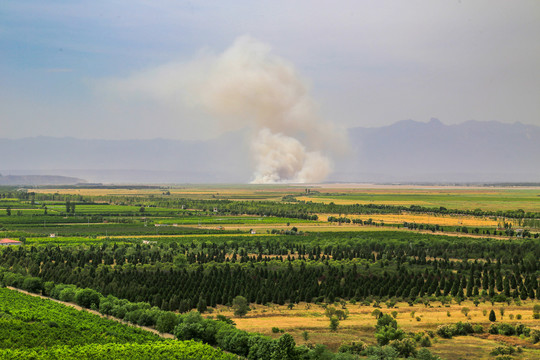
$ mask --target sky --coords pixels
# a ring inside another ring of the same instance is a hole
[[[191,76],[190,67],[221,55],[240,39],[247,37],[268,48],[272,58],[284,63],[301,81],[321,119],[338,127],[377,127],[408,119],[425,122],[434,117],[447,124],[455,124],[470,120],[512,122],[540,125],[540,2],[488,0],[360,1],[306,1],[164,1],[99,1],[56,0],[44,1],[5,0],[0,3],[0,139],[39,136],[114,139],[138,139],[161,138],[194,140],[211,138],[232,128],[222,125],[222,116],[185,101],[191,89],[183,79]],[[150,95],[125,88],[137,80],[159,74],[150,81],[156,91]]]

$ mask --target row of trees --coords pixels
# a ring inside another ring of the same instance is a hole
[[[536,272],[539,264],[537,259],[522,263],[510,264],[479,262],[450,262],[420,258],[390,258],[383,253],[381,259],[368,262],[325,260],[258,261],[252,258],[249,262],[232,264],[228,261],[189,265],[187,256],[179,252],[173,257],[171,252],[166,252],[158,246],[140,246],[112,246],[114,257],[103,256],[108,247],[95,247],[85,250],[81,249],[52,247],[7,249],[1,253],[1,262],[9,268],[25,271],[44,280],[71,284],[95,289],[105,294],[110,294],[133,301],[146,301],[161,308],[185,311],[200,306],[215,306],[219,304],[231,304],[233,299],[239,295],[247,298],[249,302],[270,303],[333,301],[337,299],[398,298],[414,300],[425,297],[454,296],[462,299],[482,297],[503,301],[509,298],[538,298],[539,294]],[[172,261],[167,267],[163,261]]]

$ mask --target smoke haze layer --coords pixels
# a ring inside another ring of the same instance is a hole
[[[170,108],[187,107],[195,109],[200,113],[210,115],[215,119],[221,131],[249,127],[250,146],[254,163],[253,183],[320,182],[326,178],[332,167],[331,155],[346,149],[347,138],[344,132],[325,121],[318,115],[316,104],[309,94],[308,87],[289,62],[273,54],[269,46],[249,36],[241,36],[230,47],[220,54],[201,53],[193,60],[187,63],[171,63],[136,75],[126,79],[109,82],[107,88],[124,96],[150,98]]]

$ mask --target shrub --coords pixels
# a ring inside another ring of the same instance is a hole
[[[513,347],[508,345],[504,346],[499,346],[492,350],[490,354],[493,355],[511,355],[515,353],[516,351],[517,350]]]
[[[376,359],[393,360],[398,358],[398,354],[397,352],[393,347],[389,346],[369,346],[366,350],[366,354],[368,357],[368,359]]]
[[[175,336],[180,340],[188,340],[192,339],[198,341],[202,341],[204,336],[203,335],[205,330],[203,324],[203,319],[201,315],[197,311],[193,311],[181,316],[181,322],[175,327],[174,332]],[[127,319],[128,317],[129,313],[126,316]]]
[[[432,344],[429,336],[424,336],[420,341],[420,345],[423,347],[430,347]]]
[[[272,327],[272,333],[279,333],[280,331],[281,330],[277,327]]]
[[[441,358],[437,356],[432,354],[429,350],[425,348],[422,348],[418,350],[416,357],[417,360],[441,360]]]
[[[397,327],[397,322],[394,318],[387,314],[385,314],[378,318],[376,328],[377,329],[387,326],[390,326],[396,329]]]
[[[437,334],[444,338],[451,338],[458,335],[467,335],[475,332],[473,327],[470,323],[466,322],[459,322],[455,324],[450,324],[440,325],[437,329]]]
[[[440,337],[449,339],[453,337],[454,333],[454,330],[453,325],[449,324],[445,324],[445,325],[439,325],[436,332]]]
[[[398,329],[393,327],[389,325],[386,325],[385,327],[379,328],[375,334],[376,340],[377,338],[377,343],[382,346],[388,344],[390,341],[395,340],[400,340],[404,338],[405,334],[401,329]]]
[[[528,327],[522,324],[518,324],[516,327],[516,334],[519,335],[530,336],[531,329]]]
[[[152,326],[156,324],[156,319],[153,317],[151,312],[147,310],[143,310],[140,315],[137,321],[137,324],[141,326]]]
[[[11,287],[21,288],[25,278],[23,275],[17,273],[5,272],[3,276],[2,282],[7,286],[13,286]]]
[[[522,319],[522,315],[521,314],[517,314],[516,317],[517,320],[521,320]]]
[[[224,315],[220,314],[219,313],[216,317],[216,320],[219,321],[232,325],[236,325],[236,323],[231,319]]]
[[[160,316],[158,318],[156,324],[156,329],[161,333],[172,333],[176,325],[178,324],[179,320],[177,316],[174,313],[170,312],[162,312]]]
[[[484,332],[484,330],[482,326],[483,325],[478,324],[474,324],[476,325],[473,325],[473,332],[477,334],[480,334]]]
[[[497,328],[498,334],[508,336],[514,335],[516,334],[516,330],[514,326],[510,325],[511,324],[501,323],[503,324],[499,324]]]
[[[75,294],[75,302],[79,305],[86,308],[91,308],[93,304],[97,307],[99,306],[100,298],[100,293],[94,290],[89,288],[84,288],[86,289],[79,289]]]
[[[347,353],[352,354],[359,355],[364,351],[365,351],[367,347],[366,344],[360,341],[361,342],[354,342],[350,344],[344,344],[339,347],[338,352],[341,353]]]
[[[417,353],[415,343],[412,339],[408,338],[403,338],[405,339],[394,340],[390,342],[390,346],[392,346],[397,352],[400,357],[404,357],[407,358],[412,356],[412,357],[416,356]]]
[[[37,293],[41,292],[43,288],[43,284],[41,279],[37,277],[26,277],[23,282],[22,287],[23,289],[33,293]]]
[[[455,335],[467,335],[473,333],[475,333],[471,324],[467,322],[463,323],[464,322],[459,322],[455,324]]]
[[[62,301],[68,302],[72,302],[74,300],[76,289],[74,285],[70,285],[72,286],[67,286],[62,289],[58,295],[58,299]]]
[[[125,306],[118,305],[114,305],[111,311],[111,315],[118,318],[123,319],[125,318],[127,311]]]
[[[533,344],[540,342],[540,330],[533,330],[531,333],[531,340]]]

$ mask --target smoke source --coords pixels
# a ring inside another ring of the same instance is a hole
[[[210,63],[210,68],[199,92],[202,100],[202,105],[216,115],[231,121],[249,125],[252,130],[251,148],[256,165],[252,183],[295,183],[318,182],[324,180],[331,170],[331,161],[328,155],[336,141],[343,144],[345,137],[317,115],[314,102],[309,96],[306,86],[296,73],[293,67],[284,60],[272,54],[268,46],[252,38],[244,36],[237,39],[232,46]]]

